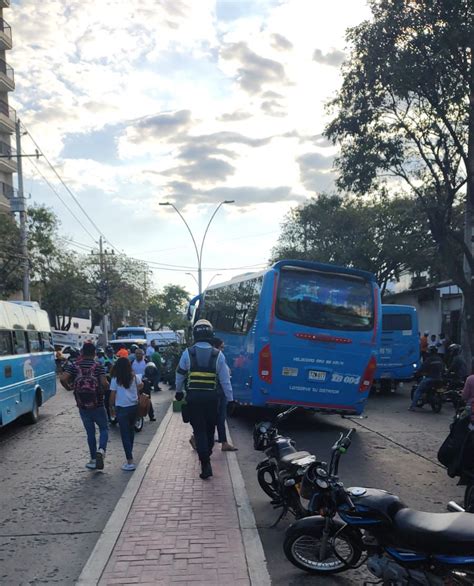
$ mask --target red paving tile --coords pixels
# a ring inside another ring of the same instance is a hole
[[[196,453],[192,451],[189,445],[190,426],[183,424],[179,414],[173,414],[161,443],[147,471],[113,552],[99,582],[100,586],[129,584],[178,585],[229,585],[250,586],[249,578],[236,505],[226,457],[216,444],[212,461],[214,477],[204,482],[199,477],[200,468]]]

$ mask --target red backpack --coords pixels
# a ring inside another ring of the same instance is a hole
[[[80,360],[76,361],[76,366],[78,370],[78,374],[75,379],[73,387],[76,403],[79,408],[89,410],[97,408],[99,404],[100,386],[99,380],[96,369],[97,365],[95,364],[91,367],[83,367]]]

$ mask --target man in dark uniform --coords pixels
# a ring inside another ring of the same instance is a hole
[[[182,400],[186,389],[186,402],[188,406],[195,439],[196,447],[201,464],[201,479],[212,477],[212,470],[210,459],[214,442],[214,437],[217,418],[218,401],[217,382],[219,382],[228,401],[233,401],[233,395],[229,371],[223,353],[212,347],[213,333],[213,328],[210,322],[206,320],[198,320],[193,329],[194,345],[182,353],[176,373],[176,400]]]

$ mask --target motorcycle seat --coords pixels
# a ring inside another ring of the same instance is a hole
[[[282,467],[287,467],[291,466],[292,462],[296,461],[311,455],[309,452],[305,451],[298,451],[293,453],[289,454],[286,455],[281,458],[279,462]]]
[[[474,519],[472,514],[463,512],[457,513],[434,513],[422,512],[407,508],[404,508],[397,512],[394,518],[394,526],[397,536],[396,540],[399,544],[414,550],[432,554],[474,555]]]

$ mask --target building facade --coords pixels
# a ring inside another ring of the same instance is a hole
[[[4,9],[10,8],[10,0],[0,0],[0,212],[11,212],[11,199],[16,195],[13,185],[13,175],[17,170],[16,151],[14,147],[15,139],[16,111],[9,104],[9,93],[15,89],[14,70],[8,63],[8,52],[13,46],[11,27],[4,18]]]

